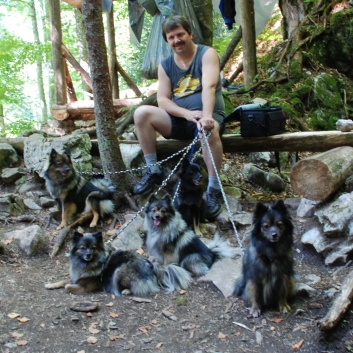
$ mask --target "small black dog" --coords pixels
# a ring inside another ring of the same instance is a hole
[[[180,183],[176,183],[179,187],[177,195],[175,199],[175,208],[178,210],[189,227],[199,236],[201,235],[200,228],[200,223],[205,217],[205,202],[203,198],[203,185],[202,187],[203,177],[201,171],[200,162],[199,158],[191,162],[185,158],[183,162],[180,174]]]
[[[281,312],[286,313],[290,311],[290,307],[288,301],[294,298],[296,290],[294,278],[294,267],[292,250],[293,242],[293,225],[288,211],[283,201],[279,200],[273,206],[269,207],[260,202],[256,206],[253,217],[253,228],[250,241],[243,258],[242,276],[237,280],[233,294],[237,296],[241,296],[245,300],[250,301],[251,305],[250,313],[254,317],[260,316],[263,307],[279,307]]]

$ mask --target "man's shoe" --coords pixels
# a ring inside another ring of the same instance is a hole
[[[161,173],[152,173],[148,170],[142,178],[141,178],[139,182],[137,182],[133,189],[133,194],[137,195],[138,194],[143,194],[151,191],[152,190],[154,185],[156,184],[160,185],[162,183],[163,179],[163,174]]]
[[[210,188],[206,193],[206,215],[205,215],[208,220],[212,220],[214,219],[221,213],[222,209],[222,205],[223,201],[221,191],[216,190],[212,188]]]

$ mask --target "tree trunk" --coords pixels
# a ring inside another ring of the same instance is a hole
[[[4,105],[0,104],[0,137],[4,137],[6,135],[5,132],[5,124],[4,119],[3,106]]]
[[[50,14],[51,33],[52,53],[53,61],[52,59],[55,83],[55,102],[58,104],[67,104],[67,94],[65,78],[65,74],[63,58],[61,44],[62,46],[62,30],[61,26],[60,5],[60,0],[49,0]]]
[[[108,42],[108,57],[109,69],[110,77],[112,85],[112,90],[113,98],[118,99],[119,97],[119,85],[118,76],[116,68],[116,62],[117,60],[116,51],[115,32],[113,11],[109,11],[111,12],[106,13],[107,34]]]
[[[330,196],[344,183],[347,178],[353,174],[353,147],[347,146],[342,146],[307,158],[296,163],[292,169],[290,178],[293,191],[301,197],[316,201],[324,200]]]
[[[77,41],[79,65],[86,74],[88,76],[90,84],[84,80],[86,78],[82,75],[82,87],[83,91],[88,93],[88,98],[92,100],[92,85],[88,71],[89,71],[88,54],[87,44],[84,31],[82,20],[82,15],[81,11],[75,8],[74,10],[76,27]],[[74,65],[70,62],[74,67]]]
[[[112,91],[109,74],[107,56],[107,52],[105,44],[104,30],[102,18],[102,11],[101,0],[83,0],[82,7],[83,21],[85,29],[88,47],[90,67],[92,79],[94,100],[98,144],[104,172],[105,176],[110,177],[116,188],[115,199],[117,204],[124,199],[124,194],[130,187],[128,180],[127,174],[119,174],[118,172],[126,169],[122,157],[118,139],[115,128],[114,112],[112,98]]]
[[[255,20],[254,7],[254,0],[240,0],[240,8],[241,18],[243,54],[244,80],[245,87],[249,87],[253,84],[257,71],[256,48]]]
[[[39,51],[37,52],[36,63],[37,85],[40,104],[41,114],[41,123],[48,121],[48,112],[46,99],[44,90],[43,71],[43,60],[42,53]],[[35,0],[31,0],[29,6],[31,14],[32,30],[34,38],[34,42],[36,47],[40,47],[41,43],[38,31],[37,15],[36,10],[35,4]]]
[[[239,43],[242,37],[242,27],[240,26],[233,37],[232,38],[228,45],[226,49],[223,53],[220,59],[220,70],[222,71],[224,68],[227,62],[231,56],[234,51],[236,47]]]

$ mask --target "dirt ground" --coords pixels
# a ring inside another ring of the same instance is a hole
[[[296,351],[306,353],[353,352],[353,317],[351,308],[333,331],[325,335],[317,328],[317,321],[326,315],[334,299],[328,296],[327,291],[334,289],[339,290],[343,280],[350,271],[349,267],[330,268],[324,265],[323,260],[315,251],[302,245],[300,239],[306,221],[295,217],[295,210],[291,209],[295,226],[295,269],[298,281],[310,285],[315,291],[307,297],[300,297],[295,301],[289,314],[285,315],[273,310],[265,311],[260,318],[250,318],[246,304],[241,299],[232,297],[226,298],[213,283],[195,281],[185,293],[162,291],[143,300],[127,296],[116,297],[103,293],[80,295],[66,294],[63,289],[49,291],[44,288],[45,283],[68,277],[68,260],[66,256],[69,244],[55,258],[50,258],[51,247],[41,255],[28,258],[9,244],[0,252],[0,353],[26,352],[35,353],[49,352],[60,353],[125,352],[202,353],[264,352],[279,353]],[[72,310],[86,302],[96,305],[98,309],[86,312]],[[19,225],[0,222],[0,235]],[[235,237],[231,230],[222,229],[222,234],[237,246]],[[243,200],[242,204],[245,211],[251,211],[255,201]],[[47,231],[53,242],[57,233],[53,223]],[[46,212],[40,212],[41,226],[45,224]],[[242,237],[249,230],[239,228],[239,233]],[[253,194],[262,194],[257,190],[252,190]]]

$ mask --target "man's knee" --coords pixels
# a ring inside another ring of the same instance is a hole
[[[133,121],[134,119],[135,124],[140,122],[146,119],[150,113],[149,112],[149,108],[148,110],[147,106],[138,106],[134,112],[133,117]]]

